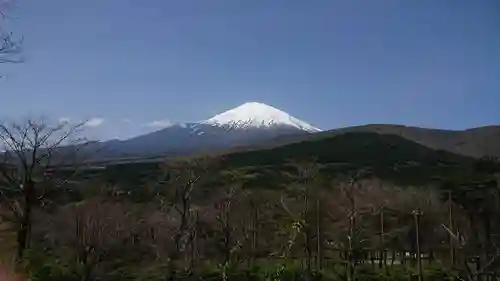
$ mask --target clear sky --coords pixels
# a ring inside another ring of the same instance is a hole
[[[192,121],[200,120],[248,101],[260,101],[276,107],[323,129],[370,123],[390,123],[456,129],[500,123],[500,0],[422,0],[416,1],[394,0],[271,0],[19,0],[9,24],[17,34],[24,37],[25,63],[17,65],[0,65],[0,71],[5,77],[0,80],[0,116],[15,117],[41,114],[55,118],[102,118],[102,123],[95,119],[95,133],[103,138],[124,137],[152,130],[144,125],[155,120]]]

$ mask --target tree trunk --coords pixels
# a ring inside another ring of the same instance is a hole
[[[189,273],[192,274],[197,264],[198,250],[198,240],[199,216],[197,211],[195,215],[194,227],[192,228],[191,235],[191,247],[190,264]]]
[[[354,216],[352,213],[349,219],[349,238],[350,236],[348,243],[348,264],[347,277],[348,281],[353,281],[354,279],[355,267],[355,263],[353,249],[353,245],[354,227]]]
[[[30,239],[31,225],[32,204],[33,202],[32,198],[34,197],[34,184],[32,180],[27,180],[25,184],[24,197],[24,205],[22,217],[21,222],[17,234],[18,258],[19,262],[23,258],[25,251],[29,246]]]
[[[311,280],[312,276],[312,255],[311,230],[309,225],[308,224],[306,228],[305,241],[305,245],[307,257],[306,263],[306,267],[307,275],[309,279],[307,280]]]
[[[450,190],[448,193],[448,212],[449,228],[452,233],[450,233],[449,234],[449,242],[450,258],[451,266],[454,267],[455,265],[455,247],[454,240],[451,234],[454,233],[453,218],[453,210],[452,197],[452,193]]]
[[[317,249],[317,260],[316,264],[317,266],[316,270],[319,272],[322,268],[323,259],[322,252],[322,246],[321,227],[321,223],[320,218],[321,220],[320,211],[320,202],[319,198],[317,198],[316,203],[316,229]]]
[[[253,266],[254,262],[257,257],[258,240],[259,230],[259,222],[260,216],[259,207],[253,202],[252,201],[253,216],[252,231],[251,252],[251,265]]]
[[[24,212],[20,226],[20,227],[17,233],[18,255],[18,260],[22,260],[24,253],[28,246],[30,228],[31,216],[31,206],[28,204],[26,204],[23,212]]]
[[[421,257],[420,240],[420,215],[421,215],[419,210],[417,210],[414,214],[415,219],[416,239],[416,253],[418,277],[418,280],[421,281],[423,280],[422,265]]]
[[[223,228],[224,236],[224,260],[225,264],[229,264],[231,257],[231,234],[230,213],[230,201],[225,202],[224,211],[225,220]]]
[[[483,253],[484,257],[483,258],[484,262],[488,262],[490,258],[491,248],[491,225],[490,214],[487,210],[483,215],[482,217],[483,221],[484,234],[485,240]]]
[[[384,235],[385,234],[384,223],[384,208],[382,205],[382,208],[380,210],[380,249],[379,264],[379,268],[382,268],[383,265],[384,267],[386,262],[385,255]]]
[[[91,277],[91,272],[92,270],[90,265],[89,264],[85,264],[84,267],[84,272],[82,277],[82,281],[89,281]]]

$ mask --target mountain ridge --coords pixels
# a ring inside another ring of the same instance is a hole
[[[492,157],[500,157],[500,125],[491,125],[469,128],[461,130],[453,130],[433,128],[427,128],[397,124],[367,124],[340,128],[319,132],[310,136],[286,136],[278,137],[271,142],[262,144],[248,149],[256,149],[276,147],[292,143],[310,140],[317,140],[351,132],[374,132],[380,134],[394,134],[423,145],[433,149],[448,151],[457,154],[478,158],[491,156]]]

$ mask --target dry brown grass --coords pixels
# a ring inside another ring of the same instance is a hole
[[[0,281],[22,281],[27,280],[24,278],[16,273],[8,267],[3,265],[0,265]]]
[[[0,219],[0,267],[5,267],[6,263],[11,263],[15,260],[16,246],[16,239],[12,224],[5,222]]]

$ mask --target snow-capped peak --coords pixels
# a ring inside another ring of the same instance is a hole
[[[228,126],[232,128],[266,127],[279,126],[288,126],[312,133],[321,131],[321,130],[311,125],[292,116],[285,112],[265,104],[256,102],[247,102],[237,107],[224,112],[204,121],[200,122],[203,124],[208,124],[218,126]]]

